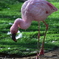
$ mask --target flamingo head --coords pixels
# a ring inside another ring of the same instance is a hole
[[[10,29],[10,31],[12,35],[12,40],[16,42],[17,42],[16,38],[16,34],[18,31],[18,27],[14,24],[13,24]]]

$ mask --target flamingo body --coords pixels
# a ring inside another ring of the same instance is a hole
[[[39,21],[37,22],[42,21],[45,23],[46,27],[47,30],[48,26],[44,21],[49,15],[58,10],[56,7],[47,1],[45,0],[28,0],[23,3],[25,4],[23,4],[21,9],[22,19],[21,18],[17,18],[14,23],[11,27],[10,30],[12,34],[12,38],[15,42],[16,40],[15,36],[18,30],[18,27],[22,29],[26,29],[30,26],[32,21]],[[44,52],[44,51],[42,49],[40,55],[45,53]],[[42,48],[43,48],[43,47],[42,46]]]
[[[24,4],[23,4],[21,9],[22,19],[21,18],[17,18],[14,23],[11,27],[10,29],[11,33],[17,33],[18,29],[19,26],[21,29],[26,29],[30,26],[32,21],[42,21],[46,19],[50,14],[58,10],[57,9],[56,7],[55,7],[50,3],[44,0],[27,0],[29,1],[25,1]]]
[[[55,7],[50,3],[44,0],[30,0],[26,1],[23,5],[21,10],[22,14],[22,18],[24,19],[29,18],[26,20],[30,19],[31,21],[35,20],[33,21],[42,21],[46,19],[47,17],[48,16],[53,12],[57,11],[57,8]]]

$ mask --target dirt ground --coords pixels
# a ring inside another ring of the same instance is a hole
[[[45,53],[44,56],[39,56],[39,59],[59,59],[59,48],[57,49],[56,50]],[[29,57],[19,58],[16,59],[35,59],[36,57],[37,56],[33,56]]]
[[[44,56],[39,56],[39,59],[59,59],[59,48],[53,51],[50,51],[44,54]],[[11,58],[3,57],[5,58],[1,57],[0,58],[1,59],[36,59],[36,56],[29,56],[31,57],[27,57],[17,58]]]

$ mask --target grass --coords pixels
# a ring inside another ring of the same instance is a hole
[[[26,56],[27,55],[34,54],[30,52],[37,51],[37,42],[38,28],[38,22],[33,21],[31,25],[27,30],[23,30],[19,28],[20,32],[20,33],[17,34],[23,33],[22,34],[22,38],[19,38],[17,43],[13,42],[11,39],[11,35],[7,35],[7,34],[10,30],[11,25],[14,21],[16,18],[21,18],[21,14],[20,9],[23,3],[22,2],[15,4],[11,5],[10,4],[8,8],[2,8],[2,10],[0,10],[0,53],[14,54],[22,56]],[[54,49],[55,47],[59,47],[59,13],[58,15],[59,11],[58,11],[56,12],[55,12],[48,17],[45,21],[47,22],[48,25],[49,23],[49,28],[47,34],[45,42],[45,49],[46,51]],[[45,29],[45,26],[41,21],[40,26],[40,31],[41,29],[40,34],[41,34],[40,41],[40,48],[41,46],[43,37]],[[59,2],[50,2],[53,4],[58,8],[59,8]]]

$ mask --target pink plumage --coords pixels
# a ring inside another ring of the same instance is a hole
[[[23,4],[21,9],[22,19],[21,18],[17,18],[14,23],[11,27],[10,30],[12,34],[12,38],[15,42],[16,40],[15,36],[18,30],[18,27],[22,29],[26,29],[30,26],[32,21],[43,21],[47,27],[48,29],[48,27],[44,21],[49,15],[58,10],[57,9],[54,5],[53,5],[47,1],[45,0],[28,0],[23,3],[25,4]]]
[[[22,19],[18,18],[16,19],[14,23],[10,29],[11,33],[14,33],[12,32],[16,33],[18,31],[18,27],[20,27],[22,29],[26,29],[30,26],[32,21],[42,21],[46,19],[51,13],[57,11],[57,8],[55,7],[50,3],[44,0],[27,0],[29,1],[25,1],[24,4],[23,4],[21,9]]]

